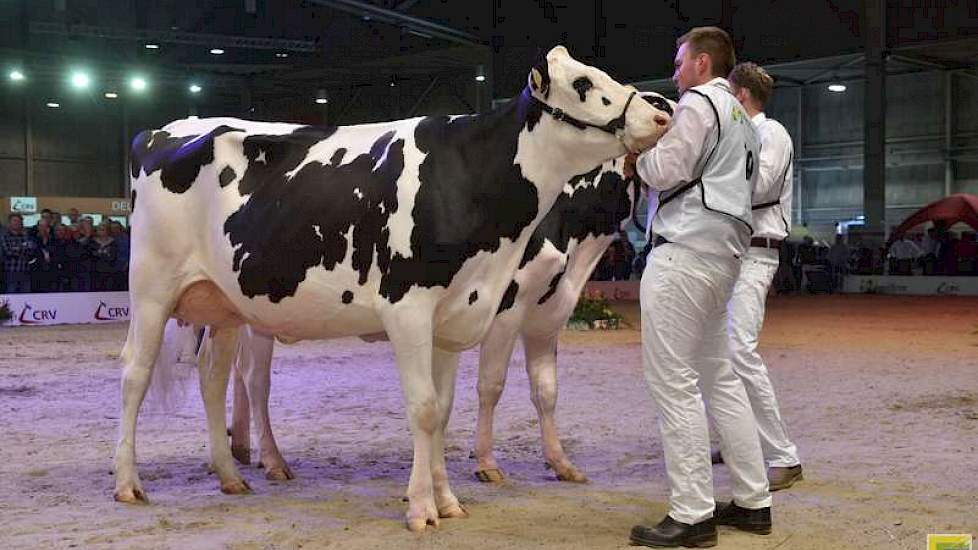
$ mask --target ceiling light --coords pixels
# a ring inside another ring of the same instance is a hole
[[[147,81],[142,77],[136,76],[131,78],[129,82],[131,88],[135,91],[140,92],[144,91],[147,87]]]
[[[214,55],[221,55],[225,53],[225,50],[218,48],[214,48],[210,50],[210,53]]]
[[[284,52],[279,52],[274,55],[278,58],[287,58],[289,54]]]
[[[78,89],[83,89],[88,87],[91,82],[90,77],[86,73],[82,72],[74,72],[71,76],[71,82],[72,86]]]
[[[19,70],[14,70],[10,71],[9,76],[10,80],[15,81],[22,81],[25,79],[25,75]]]
[[[49,102],[45,105],[49,108],[59,108],[60,106],[60,104],[55,102]]]
[[[477,68],[475,79],[478,82],[484,82],[486,79],[484,66],[480,64]]]
[[[118,94],[114,92],[106,92],[103,97],[110,99],[114,99],[118,98]]]
[[[316,96],[315,101],[318,104],[324,104],[328,103],[328,97],[327,93],[325,89],[319,89]]]
[[[838,83],[834,83],[828,85],[827,89],[832,92],[839,93],[844,92],[848,89],[844,84]]]
[[[146,49],[150,49],[155,50],[160,48],[159,44],[149,43],[144,46]]]
[[[202,91],[202,87],[199,85],[194,83],[190,85],[188,89],[192,93],[196,94]]]

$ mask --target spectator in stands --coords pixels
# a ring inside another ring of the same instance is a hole
[[[70,208],[68,215],[70,222],[70,224],[77,227],[80,223],[79,212],[76,208]]]
[[[90,239],[87,246],[93,261],[93,291],[107,291],[114,290],[116,265],[118,253],[117,245],[109,232],[109,223],[104,222],[98,226],[95,236]]]
[[[933,275],[936,271],[936,264],[938,241],[935,226],[927,229],[926,235],[923,237],[921,246],[922,254],[920,261],[923,267],[924,275]]]
[[[612,276],[613,280],[622,281],[626,281],[630,279],[632,269],[632,265],[635,255],[635,250],[628,237],[627,232],[620,230],[617,239],[611,243],[609,247],[611,254]]]
[[[37,248],[36,241],[28,235],[23,226],[23,216],[18,213],[11,213],[8,218],[8,231],[2,238],[3,250],[3,258],[6,294],[31,292],[31,270],[37,259]]]
[[[35,238],[37,249],[37,260],[34,264],[32,276],[32,292],[55,292],[58,288],[58,265],[56,261],[58,254],[57,249],[58,243],[51,231],[49,223],[50,217],[46,218],[42,217],[35,227]]]
[[[68,290],[75,292],[83,292],[91,290],[91,275],[89,271],[90,263],[90,259],[85,245],[69,233],[65,242],[63,269],[63,275],[68,281]]]
[[[48,229],[50,229],[52,222],[52,211],[46,208],[41,211],[40,218],[35,226],[28,228],[27,233],[32,237],[36,239],[38,235],[39,226],[43,221]]]
[[[843,235],[837,233],[834,244],[829,249],[827,259],[829,266],[832,279],[832,288],[833,292],[839,290],[844,277],[848,271],[850,255],[850,251],[845,242]]]
[[[117,257],[115,266],[116,280],[114,286],[114,290],[127,290],[128,278],[130,243],[129,237],[121,223],[113,221],[111,224],[111,235],[117,246]]]
[[[912,267],[921,255],[921,250],[917,247],[908,234],[904,234],[901,238],[893,243],[889,250],[889,271],[891,275],[896,275],[907,276],[912,275]]]
[[[978,242],[976,242],[976,233],[973,231],[962,232],[957,251],[958,263],[958,273],[961,275],[973,275],[978,274]]]
[[[58,227],[62,225],[62,216],[60,212],[52,212],[52,216],[51,223],[52,235]]]
[[[51,254],[51,262],[54,267],[57,281],[57,291],[64,292],[71,290],[71,282],[67,256],[67,248],[72,245],[78,246],[72,239],[67,226],[60,224],[55,227],[54,234],[55,240],[53,245],[49,250]]]

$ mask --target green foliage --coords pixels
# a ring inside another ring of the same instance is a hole
[[[584,322],[591,325],[596,321],[602,320],[613,321],[615,325],[623,319],[621,315],[611,309],[607,299],[600,291],[595,291],[588,293],[584,293],[580,298],[570,319],[570,322]]]

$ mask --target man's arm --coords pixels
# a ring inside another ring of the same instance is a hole
[[[657,191],[663,191],[676,187],[697,177],[696,168],[704,150],[708,146],[706,142],[716,124],[715,116],[707,99],[694,93],[686,93],[679,103],[669,129],[660,139],[655,147],[641,154],[636,160],[636,172],[645,184]]]
[[[780,200],[780,196],[772,196],[781,189],[782,179],[791,157],[791,144],[790,139],[785,132],[780,132],[780,127],[765,128],[760,134],[762,142],[760,153],[758,179],[753,193],[754,203]],[[773,127],[775,123],[768,123]]]

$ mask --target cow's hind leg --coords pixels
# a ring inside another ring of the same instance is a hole
[[[506,381],[510,360],[517,337],[517,327],[512,319],[504,315],[499,317],[494,321],[486,338],[481,345],[477,388],[479,399],[479,407],[476,434],[475,454],[478,464],[475,475],[478,480],[484,482],[502,482],[505,476],[499,468],[494,456],[493,448],[494,444],[493,430],[494,412],[502,394]]]
[[[444,453],[444,442],[445,432],[453,405],[455,386],[460,356],[459,353],[446,351],[435,348],[433,354],[433,376],[437,397],[438,410],[440,417],[434,433],[432,447],[432,473],[434,497],[439,516],[443,518],[463,518],[469,515],[452,492],[449,483]]]
[[[433,437],[441,418],[432,372],[433,338],[432,312],[422,306],[418,307],[401,302],[395,309],[384,313],[384,325],[395,352],[410,425],[414,438],[414,449],[413,462],[407,493],[409,503],[406,519],[409,530],[417,532],[425,530],[427,524],[438,526],[439,516],[433,493],[432,470],[431,466]]]
[[[226,431],[226,400],[227,386],[232,362],[237,348],[238,328],[224,328],[216,329],[211,326],[210,341],[206,343],[200,362],[200,385],[207,418],[213,468],[220,479],[221,491],[227,494],[243,494],[250,493],[250,488],[241,476],[234,463]]]
[[[526,367],[531,386],[531,399],[538,413],[546,463],[555,471],[558,480],[583,483],[587,481],[587,477],[575,467],[567,457],[560,442],[555,421],[555,409],[557,394],[556,352],[558,333],[543,337],[532,337],[524,336],[524,345],[526,357]]]
[[[279,450],[271,428],[268,405],[270,390],[271,363],[274,349],[274,341],[272,337],[254,333],[250,327],[243,327],[240,334],[242,339],[241,351],[237,365],[245,383],[252,416],[259,435],[260,459],[267,479],[280,481],[294,479],[294,475]]]
[[[122,411],[120,422],[120,435],[116,449],[114,465],[116,480],[114,496],[115,500],[128,503],[149,502],[141,485],[136,468],[135,447],[136,424],[139,410],[150,382],[153,367],[160,349],[164,328],[172,306],[169,302],[170,297],[164,290],[156,289],[156,293],[145,292],[138,294],[142,299],[133,301],[131,308],[132,314],[127,339],[121,356],[124,364],[121,383]]]
[[[247,388],[239,366],[241,354],[246,350],[241,350],[238,355],[239,361],[234,365],[232,419],[228,434],[231,439],[231,452],[234,458],[241,464],[247,465],[251,463],[250,418],[250,405]]]

